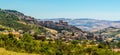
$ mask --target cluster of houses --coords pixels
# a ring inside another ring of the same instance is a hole
[[[63,28],[64,26],[68,26],[68,23],[67,22],[63,22],[61,19],[59,22],[47,21],[39,21],[38,25],[39,23],[39,25],[51,28],[55,29],[58,28]]]
[[[64,41],[78,40],[83,39],[95,39],[96,36],[93,34],[89,34],[86,32],[85,32],[78,28],[74,26],[68,24],[68,22],[64,22],[63,20],[59,20],[59,22],[49,21],[39,21],[38,24],[45,27],[57,30],[60,31],[57,29],[61,29],[61,31],[56,34],[52,34],[48,32],[46,38],[47,39],[53,38],[54,40],[61,39]],[[100,39],[101,38],[96,38],[96,40]],[[66,29],[67,29],[67,30],[66,31]]]
[[[73,32],[83,31],[82,30],[74,26],[70,25],[68,25],[68,22],[64,22],[63,20],[59,20],[59,22],[47,21],[39,21],[38,24],[45,27],[53,29],[60,31],[65,30]]]

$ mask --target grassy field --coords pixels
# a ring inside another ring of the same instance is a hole
[[[0,48],[0,55],[38,55],[40,54],[36,54],[24,53],[19,53],[11,51],[5,50],[4,48]]]

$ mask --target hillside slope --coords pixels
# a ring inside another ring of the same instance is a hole
[[[106,35],[110,37],[116,37],[119,33],[120,35],[120,28],[110,27],[103,29],[99,31],[93,32],[95,33],[103,35]]]
[[[26,32],[27,31],[33,30],[35,31],[39,31],[38,28],[39,30],[39,26],[37,24],[37,20],[35,18],[28,16],[24,15],[24,14],[19,12],[15,10],[10,10],[0,9],[0,25],[10,29],[18,30],[22,30]],[[0,27],[0,30],[3,30],[5,28]]]

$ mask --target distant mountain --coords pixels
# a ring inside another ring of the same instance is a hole
[[[75,26],[82,29],[86,31],[91,31],[92,32],[106,28],[111,27],[115,27],[120,28],[120,21],[112,21],[104,20],[100,20],[88,18],[80,18],[76,19],[64,18],[55,18],[53,19],[38,19],[41,20],[45,20],[56,21],[54,22],[58,21],[57,22],[60,20],[63,20],[67,22],[71,25]]]
[[[116,23],[120,23],[120,21],[113,21]]]

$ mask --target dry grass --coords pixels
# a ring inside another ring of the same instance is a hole
[[[58,31],[52,29],[46,28],[44,28],[54,34],[58,33]]]
[[[120,49],[112,49],[112,51],[116,52],[120,52]]]
[[[0,48],[0,55],[38,55],[40,54],[36,54],[24,53],[19,53],[11,51],[8,51],[3,48]]]
[[[26,25],[26,23],[22,21],[16,21],[19,23]]]

